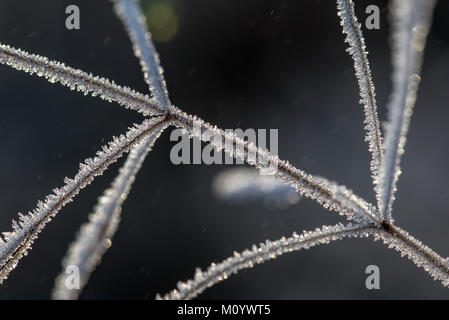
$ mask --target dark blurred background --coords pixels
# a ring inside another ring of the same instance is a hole
[[[358,104],[358,88],[336,13],[336,1],[181,0],[151,1],[143,3],[163,65],[172,102],[189,113],[195,114],[223,128],[279,128],[279,155],[300,168],[346,185],[372,203],[374,199],[369,170],[369,154],[364,140],[362,106]],[[146,161],[124,206],[121,225],[102,263],[94,272],[81,299],[153,299],[156,293],[164,293],[174,288],[177,281],[191,278],[196,267],[206,267],[213,261],[217,262],[256,243],[343,220],[307,198],[286,210],[270,210],[260,205],[234,206],[220,202],[212,194],[211,185],[214,175],[224,169],[225,165],[172,165],[169,158],[170,143],[168,130],[160,139]],[[67,176],[76,174],[79,162],[92,155],[113,136],[124,132],[131,124],[142,120],[140,115],[112,103],[90,97],[2,65],[0,69],[0,134],[2,154],[0,158],[0,230],[9,232],[11,219],[30,210]],[[213,299],[309,299],[448,298],[449,291],[396,252],[370,239],[342,241],[283,256],[276,260],[243,272],[206,291],[200,298]],[[442,255],[449,255],[449,174],[447,86],[449,67],[449,3],[440,0],[426,50],[422,83],[402,164],[403,171],[394,207],[396,222]],[[0,0],[0,42],[57,60],[143,92],[147,89],[126,33],[108,1]],[[110,183],[123,161],[119,161],[87,188],[46,227],[30,252],[0,288],[0,297],[4,299],[49,299],[55,276],[59,273],[61,260],[81,223],[85,222],[98,197]],[[364,23],[366,5],[375,4],[381,9],[380,31],[364,29],[381,118],[385,119],[385,107],[391,87],[388,10],[387,1],[371,0],[356,2],[357,17]],[[81,30],[65,30],[65,8],[70,4],[79,5],[81,13]],[[365,267],[372,264],[380,267],[381,290],[365,289]]]

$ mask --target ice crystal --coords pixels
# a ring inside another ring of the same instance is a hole
[[[37,236],[44,227],[59,211],[62,207],[68,203],[85,187],[92,182],[95,177],[102,174],[110,164],[114,162],[124,153],[150,135],[156,130],[166,125],[166,118],[158,117],[145,120],[142,124],[136,125],[125,134],[115,138],[110,142],[108,146],[104,146],[102,151],[99,151],[94,158],[89,158],[80,164],[80,170],[73,179],[65,178],[65,184],[60,188],[54,189],[52,194],[48,195],[44,201],[39,201],[35,209],[30,212],[26,215],[19,214],[19,218],[18,222],[13,220],[12,226],[13,232],[3,233],[4,241],[0,239],[0,283],[4,281],[8,275],[16,266],[19,260],[27,253]]]
[[[322,244],[326,244],[332,241],[342,239],[348,237],[365,237],[371,234],[375,229],[370,224],[350,224],[346,225],[338,224],[331,226],[324,226],[313,231],[305,231],[300,235],[295,233],[289,238],[284,237],[278,240],[274,241],[267,240],[258,246],[255,246],[240,253],[234,252],[234,255],[217,264],[213,263],[206,271],[196,270],[194,278],[185,282],[178,282],[177,288],[163,296],[158,295],[156,299],[173,300],[177,300],[192,299],[208,288],[222,281],[244,269],[251,268],[257,264],[261,264],[269,260],[272,260],[285,253],[306,249]]]
[[[80,91],[86,95],[99,96],[103,99],[109,101],[114,101],[127,108],[132,109],[147,115],[159,115],[164,109],[147,95],[140,94],[130,88],[118,86],[113,82],[107,79],[92,75],[80,70],[69,67],[60,62],[50,60],[45,57],[28,53],[19,49],[15,49],[11,47],[0,43],[0,63],[5,64],[15,69],[23,71],[30,74],[45,78],[52,83],[58,82],[63,85],[68,87],[72,90]]]
[[[36,208],[26,215],[18,214],[18,221],[12,220],[12,231],[3,233],[0,243],[0,283],[4,280],[22,257],[26,255],[37,235],[51,219],[87,185],[125,152],[132,150],[119,175],[101,200],[89,223],[83,228],[66,261],[81,266],[83,286],[90,272],[110,245],[110,240],[116,229],[121,206],[148,150],[166,126],[171,125],[185,129],[189,134],[211,144],[218,151],[223,150],[230,155],[260,169],[274,169],[273,176],[296,188],[298,193],[314,200],[327,209],[336,211],[357,224],[328,226],[272,242],[268,241],[227,259],[219,264],[213,264],[204,272],[198,269],[193,280],[178,283],[178,288],[163,297],[167,299],[188,299],[244,268],[248,268],[288,252],[344,238],[373,235],[412,260],[445,286],[449,286],[449,272],[448,261],[395,225],[391,217],[391,209],[399,171],[399,165],[418,85],[421,62],[435,0],[393,1],[392,17],[393,23],[393,92],[389,108],[389,117],[386,139],[383,144],[378,121],[374,90],[362,32],[354,12],[353,2],[349,0],[337,0],[341,23],[349,46],[348,51],[353,58],[355,71],[365,112],[366,136],[372,156],[371,167],[378,204],[377,209],[345,187],[305,172],[265,150],[245,141],[234,134],[216,127],[171,105],[157,54],[145,25],[145,21],[136,0],[113,0],[118,15],[126,27],[154,98],[117,85],[110,81],[21,50],[0,44],[0,63],[45,78],[51,82],[58,82],[72,89],[113,101],[147,115],[164,115],[148,119],[129,130],[126,134],[116,138],[93,158],[80,164],[80,170],[73,179],[65,178],[63,188],[56,189],[43,201],[39,201]],[[55,296],[61,298],[73,298],[79,294],[79,290],[72,293],[65,293],[56,288]],[[58,285],[64,280],[61,276]]]
[[[223,130],[211,125],[197,117],[189,115],[174,107],[172,121],[173,125],[184,129],[189,133],[191,137],[196,137],[205,142],[209,142],[217,151],[223,150],[232,157],[239,159],[257,168],[266,168],[273,165],[276,169],[273,175],[279,179],[295,188],[301,195],[314,200],[321,204],[324,208],[346,214],[348,208],[343,209],[333,193],[330,183],[325,179],[307,173],[295,167],[288,162],[282,160],[276,155],[271,154],[269,151],[258,147],[253,143],[245,141],[240,137],[231,132]]]
[[[376,239],[381,239],[390,248],[394,249],[400,253],[401,257],[405,256],[414,262],[417,266],[422,268],[435,280],[441,281],[442,285],[446,287],[449,286],[449,267],[446,260],[420,241],[411,236],[409,233],[396,226],[391,226],[391,229],[386,232],[377,232],[375,235]]]
[[[333,193],[335,197],[340,203],[341,209],[342,207],[341,213],[345,215],[347,219],[356,221],[361,222],[378,224],[380,219],[378,212],[374,206],[362,199],[358,197],[350,190],[344,186],[340,186],[336,184],[332,184],[331,187],[333,189]]]
[[[104,195],[99,201],[94,212],[90,217],[90,221],[82,226],[76,240],[70,245],[67,255],[63,261],[63,270],[56,280],[53,295],[53,299],[76,300],[87,282],[91,273],[100,262],[103,255],[111,245],[111,240],[114,235],[119,223],[122,204],[126,199],[136,176],[150,150],[164,128],[160,128],[144,139],[144,141],[132,148],[124,165],[120,170],[110,189],[106,190]],[[171,106],[157,53],[152,42],[150,33],[145,31],[146,21],[136,1],[120,0],[113,0],[115,11],[122,21],[133,43],[134,52],[140,61],[145,80],[149,86],[156,104],[168,110]],[[65,269],[72,265],[78,266],[80,273],[80,289],[68,289],[66,285],[67,276]]]
[[[53,292],[53,299],[73,300],[78,298],[79,294],[87,282],[91,273],[100,262],[103,255],[110,246],[120,220],[121,206],[126,199],[136,176],[145,158],[150,151],[156,140],[160,135],[165,127],[158,127],[153,130],[137,145],[132,149],[124,165],[112,184],[111,188],[106,190],[95,209],[93,214],[90,215],[89,222],[83,225],[75,241],[70,245],[67,256],[63,259],[63,270],[57,278]],[[66,285],[67,277],[72,275],[66,273],[66,268],[72,265],[77,266],[79,270],[80,284],[80,288],[74,289],[69,289]]]
[[[324,207],[347,215],[348,209],[342,208],[338,200],[333,193],[329,183],[324,179],[316,177],[296,168],[288,162],[281,160],[276,156],[271,154],[268,150],[258,148],[255,144],[246,142],[241,138],[230,132],[226,132],[206,122],[195,116],[189,115],[174,106],[168,111],[163,107],[157,107],[158,112],[166,113],[172,125],[185,129],[192,137],[195,136],[206,142],[210,142],[217,150],[223,150],[235,158],[240,159],[253,166],[260,168],[264,168],[268,166],[275,166],[276,170],[274,176],[291,185],[301,194],[316,201]],[[17,49],[7,47],[6,52],[10,52],[14,53],[14,61],[18,59],[22,63],[24,60],[33,65],[33,59],[40,61],[42,67],[47,73],[37,73],[38,77],[46,74],[47,79],[60,78],[60,72],[52,67],[53,63],[44,58],[29,54]],[[112,89],[111,94],[114,101],[123,102],[123,106],[141,111],[145,114],[149,113],[147,104],[141,105],[142,109],[136,108],[134,99],[125,100],[121,100],[120,92],[116,92]],[[37,67],[22,68],[12,64],[10,60],[1,58],[2,51],[0,49],[0,61],[17,69],[30,72],[31,74],[36,73]],[[137,96],[142,96],[144,95],[131,91]],[[65,66],[66,70],[76,70]],[[110,81],[105,79],[105,83],[113,83]],[[62,85],[69,82],[61,81]],[[88,76],[98,80],[98,77]],[[255,157],[248,157],[251,153]],[[54,73],[54,77],[50,75]]]
[[[146,28],[146,20],[136,0],[112,0],[117,14],[120,17],[128,32],[129,36],[133,43],[134,52],[139,59],[145,79],[149,86],[155,100],[164,108],[169,108],[171,105],[170,101],[168,97],[168,93],[163,75],[163,70],[160,64],[158,55],[151,39],[151,35]]]
[[[383,156],[382,143],[382,135],[380,129],[375,96],[375,90],[371,75],[367,54],[365,42],[361,29],[361,25],[358,21],[354,11],[354,5],[352,0],[337,0],[338,8],[338,15],[341,20],[341,24],[343,28],[343,32],[346,36],[345,42],[349,43],[348,53],[353,57],[355,74],[357,78],[361,97],[360,103],[364,105],[365,120],[366,140],[369,146],[369,150],[372,154],[370,169],[371,169],[375,189],[377,189],[377,181]]]
[[[242,138],[211,125],[195,116],[188,115],[176,107],[172,107],[169,112],[173,124],[184,129],[192,135],[206,142],[210,142],[217,150],[223,150],[232,156],[258,168],[263,168],[274,165],[277,169],[274,176],[293,186],[300,194],[315,200],[324,207],[337,211],[341,211],[339,204],[326,184],[323,180],[306,173],[287,162],[281,160],[267,151],[257,147],[254,143],[245,142]],[[0,61],[17,69],[43,76],[50,80],[56,78],[65,86],[70,82],[73,86],[73,81],[68,82],[60,75],[67,74],[55,69],[53,65],[63,65],[56,62],[51,62],[44,58],[15,49],[8,46],[2,46],[7,48],[7,52],[13,53],[14,61],[19,60],[19,64],[12,63],[9,59],[2,60],[2,51],[0,46]],[[138,110],[146,114],[151,113],[150,109],[156,112],[167,112],[167,108],[147,104],[137,105],[135,98],[123,99],[119,89],[111,89],[111,91],[105,90],[99,91],[110,93],[111,100],[117,101],[125,107]],[[64,66],[68,73],[81,73],[86,77],[87,73]],[[134,97],[148,97],[130,90],[121,88],[127,92],[131,92]],[[120,88],[108,80],[103,80],[104,83]],[[82,86],[80,90],[90,92],[86,87]],[[38,66],[35,66],[34,60],[39,62]],[[92,76],[87,76],[96,79],[102,78]],[[28,67],[21,68],[22,63]],[[248,157],[251,153],[255,157]],[[41,69],[45,70],[38,73]]]
[[[435,4],[434,0],[412,0],[408,1],[396,0],[392,2],[391,19],[393,23],[392,38],[393,72],[393,91],[388,107],[388,122],[386,126],[386,135],[384,147],[385,155],[379,183],[380,201],[379,210],[388,222],[392,219],[391,214],[398,178],[401,172],[400,167],[400,160],[404,150],[408,130],[420,80],[420,74],[423,54],[426,43],[426,38],[431,25],[432,13]]]

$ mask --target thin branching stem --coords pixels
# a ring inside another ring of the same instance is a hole
[[[366,237],[376,230],[375,226],[368,224],[350,224],[346,225],[339,224],[331,226],[324,226],[311,231],[304,231],[301,235],[295,234],[288,238],[284,237],[275,241],[271,241],[267,240],[258,246],[253,246],[251,250],[246,250],[240,253],[234,252],[234,255],[219,263],[212,263],[210,267],[203,272],[199,269],[196,270],[194,278],[185,282],[179,282],[177,288],[168,293],[163,296],[158,295],[157,298],[167,300],[180,300],[193,299],[205,290],[235,274],[244,269],[251,268],[255,265],[274,259],[285,253],[306,249],[322,244],[326,244],[332,241],[342,239],[348,237]]]
[[[372,157],[370,167],[375,189],[377,189],[377,181],[383,159],[382,138],[378,116],[375,94],[375,88],[372,80],[370,66],[367,54],[365,42],[361,28],[354,11],[354,5],[352,0],[337,0],[338,8],[338,14],[341,20],[341,24],[343,28],[343,33],[347,35],[345,41],[350,45],[347,50],[353,59],[355,74],[357,78],[361,97],[360,103],[364,105],[366,137]]]
[[[171,104],[163,75],[163,70],[160,65],[160,61],[149,32],[146,27],[146,19],[142,12],[138,1],[134,0],[112,0],[115,10],[125,27],[133,44],[134,51],[140,62],[145,80],[149,86],[153,96],[159,105],[167,109],[171,107]]]
[[[146,95],[137,92],[127,87],[122,87],[107,79],[100,77],[94,76],[78,69],[71,68],[60,62],[56,61],[52,61],[44,57],[26,52],[0,43],[0,63],[10,66],[15,69],[23,71],[30,74],[45,78],[52,83],[58,82],[63,85],[68,87],[72,90],[80,91],[86,95],[99,96],[103,99],[109,101],[114,101],[127,108],[135,110],[145,115],[161,115],[162,107],[157,104],[155,100]]]
[[[342,207],[339,202],[334,196],[328,182],[324,179],[315,177],[272,155],[268,151],[258,148],[253,144],[246,142],[234,134],[215,127],[195,116],[189,115],[175,107],[168,109],[158,105],[151,99],[130,89],[120,87],[105,79],[89,75],[85,72],[68,67],[60,63],[0,44],[0,62],[18,70],[44,77],[51,82],[58,82],[73,89],[75,88],[85,93],[93,93],[117,102],[125,107],[133,109],[146,114],[159,114],[166,115],[172,122],[176,126],[184,129],[192,135],[197,137],[204,141],[213,143],[218,149],[223,149],[234,157],[239,157],[254,166],[273,166],[277,169],[275,176],[290,184],[303,195],[315,200],[326,208],[337,211],[343,214],[347,214],[347,209]],[[259,161],[249,161],[248,152],[255,155]],[[239,153],[240,148],[244,153]],[[229,141],[230,145],[226,146]]]
[[[223,150],[233,157],[241,159],[247,163],[258,168],[262,168],[270,166],[274,166],[276,170],[274,176],[295,188],[300,194],[316,201],[325,208],[339,213],[349,218],[355,217],[352,209],[342,204],[335,194],[335,184],[330,182],[323,178],[314,176],[296,168],[287,161],[282,160],[268,151],[260,148],[253,144],[248,142],[232,133],[225,131],[205,122],[197,117],[189,115],[183,112],[179,108],[174,108],[170,116],[173,125],[186,130],[192,137],[196,137],[205,142],[209,142],[214,146],[216,150]],[[360,197],[353,195],[349,202],[365,202]],[[372,219],[369,213],[363,212],[367,219]]]
[[[419,267],[423,268],[433,279],[441,282],[443,286],[448,287],[449,285],[449,265],[448,260],[442,257],[430,248],[409,234],[409,233],[397,226],[392,224],[383,223],[381,231],[375,234],[375,239],[381,239],[389,248],[393,248],[401,254],[401,257],[406,256],[416,264]]]
[[[113,163],[132,147],[139,143],[147,136],[159,128],[164,127],[169,123],[166,117],[159,117],[145,120],[140,124],[128,130],[126,134],[114,139],[108,146],[104,146],[102,151],[97,152],[96,157],[87,159],[85,162],[80,164],[80,170],[73,179],[65,178],[65,185],[59,189],[54,189],[52,194],[48,195],[44,201],[39,201],[36,208],[27,215],[19,214],[19,222],[13,221],[13,231],[9,233],[4,234],[5,241],[1,240],[0,249],[0,283],[4,282],[8,275],[16,266],[21,258],[26,255],[32,244],[40,232],[51,219],[85,187],[93,181],[96,176],[100,175]]]
[[[433,9],[435,4],[435,0],[412,0],[406,1],[396,0],[392,2],[391,18],[393,26],[392,35],[393,77],[393,89],[390,101],[388,105],[388,122],[386,126],[386,135],[384,147],[385,156],[382,168],[379,185],[380,197],[379,211],[387,222],[392,221],[392,206],[394,201],[398,178],[401,172],[400,165],[401,156],[404,152],[407,134],[417,95],[418,86],[421,79],[420,74],[421,70],[422,58],[426,44],[426,40],[431,24]]]
[[[145,137],[141,143],[135,145],[131,150],[124,164],[119,173],[112,183],[111,188],[106,190],[96,206],[94,211],[90,216],[88,222],[82,226],[75,241],[70,245],[66,256],[63,260],[63,267],[61,273],[56,279],[52,297],[55,299],[62,300],[70,300],[77,299],[87,282],[91,274],[95,268],[101,261],[103,255],[111,245],[111,241],[118,227],[120,219],[121,208],[128,195],[135,178],[141,167],[147,155],[151,150],[155,142],[165,128],[163,127],[158,127]],[[77,266],[79,273],[79,288],[69,288],[66,284],[72,274],[66,271],[72,266]]]
[[[438,254],[402,229],[394,225],[384,224],[380,225],[367,223],[325,226],[312,231],[305,231],[300,235],[295,234],[288,238],[284,237],[275,241],[267,241],[257,246],[253,246],[251,250],[246,250],[241,253],[235,252],[233,256],[219,263],[212,263],[208,269],[204,271],[197,269],[194,278],[177,284],[177,288],[162,296],[157,294],[157,299],[172,300],[178,300],[193,299],[207,289],[244,269],[251,268],[257,264],[261,264],[269,260],[274,259],[285,253],[313,247],[320,244],[326,244],[334,240],[338,240],[348,237],[365,237],[372,235],[375,240],[381,240],[389,247],[399,252],[402,256],[406,256],[418,266],[423,268],[434,280],[438,280],[445,286],[449,286],[449,262]]]
[[[103,255],[107,250],[116,231],[120,220],[121,208],[144,161],[163,128],[161,128],[150,135],[141,143],[132,148],[125,163],[111,186],[100,199],[93,213],[89,218],[89,222],[82,226],[75,241],[70,245],[66,256],[63,260],[63,269],[56,280],[52,295],[54,299],[74,300],[78,298],[94,269],[101,261]],[[136,0],[113,0],[115,11],[122,21],[132,41],[135,54],[139,59],[145,79],[156,103],[168,110],[171,106],[157,53],[151,39],[150,33],[146,31],[146,21]],[[79,288],[68,289],[66,282],[71,276],[65,271],[72,266],[77,266],[79,273]]]
[[[343,238],[373,235],[411,260],[445,286],[449,286],[449,272],[448,261],[392,223],[391,210],[398,176],[400,172],[399,166],[417,90],[423,53],[435,0],[393,1],[393,93],[389,108],[389,119],[386,138],[383,148],[373,84],[363,36],[355,14],[352,0],[337,0],[341,21],[353,60],[365,112],[365,119],[369,148],[372,154],[371,168],[378,200],[378,210],[346,188],[306,173],[267,151],[247,142],[233,134],[211,125],[171,105],[155,49],[145,25],[145,21],[137,3],[129,0],[113,0],[116,10],[126,27],[145,74],[145,79],[151,88],[154,98],[117,85],[111,81],[68,67],[61,63],[0,44],[0,62],[22,71],[44,77],[51,82],[58,82],[70,88],[108,100],[146,115],[162,115],[162,117],[150,118],[113,141],[93,158],[85,161],[74,179],[66,179],[62,189],[57,189],[26,216],[19,214],[19,222],[13,221],[13,232],[4,233],[5,242],[0,238],[0,283],[4,280],[22,256],[26,254],[38,234],[57,212],[97,176],[126,151],[138,152],[143,144],[154,136],[154,141],[165,126],[172,125],[184,129],[189,135],[210,143],[218,150],[223,150],[232,156],[258,168],[274,168],[276,177],[291,185],[300,193],[316,201],[329,210],[334,210],[358,224],[325,226],[320,229],[272,242],[268,241],[227,259],[219,264],[214,264],[205,272],[198,270],[193,280],[178,284],[178,288],[163,297],[169,299],[189,299],[195,297],[207,288],[241,270],[274,258],[282,254]],[[109,210],[103,210],[105,220],[91,220],[92,224],[99,226],[100,233],[88,230],[90,235],[96,235],[96,239],[86,252],[90,255],[98,250],[94,247],[111,234],[110,230],[115,230],[114,218],[122,202],[121,196],[127,193],[146,153],[142,152],[136,162],[130,156],[124,166],[130,170],[119,175],[107,201]],[[127,166],[132,161],[132,168]]]

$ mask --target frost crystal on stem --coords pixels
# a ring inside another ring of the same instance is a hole
[[[104,196],[100,199],[94,212],[90,217],[90,221],[83,225],[75,241],[70,246],[67,254],[63,262],[63,270],[57,278],[53,292],[53,299],[77,299],[95,267],[99,264],[103,255],[108,248],[118,226],[122,204],[125,200],[135,178],[152,146],[164,128],[158,128],[141,143],[132,148],[124,165],[115,179],[110,189],[106,190]],[[157,104],[167,109],[171,106],[166,88],[156,52],[149,33],[145,31],[145,20],[136,1],[119,0],[114,1],[116,12],[124,24],[132,40],[135,53],[139,57],[144,75]],[[66,268],[72,265],[78,266],[80,273],[80,289],[68,289],[65,284],[67,279]]]
[[[162,106],[168,109],[171,105],[170,101],[168,97],[168,93],[163,75],[163,70],[160,64],[158,55],[151,39],[151,35],[146,28],[146,19],[141,10],[137,0],[112,0],[117,14],[119,16],[128,32],[130,38],[133,44],[135,55],[139,58],[144,76],[145,80],[148,84],[155,100]]]
[[[76,90],[94,96],[98,95],[103,99],[109,101],[114,101],[127,108],[132,109],[147,115],[160,115],[164,109],[157,105],[154,99],[149,98],[148,95],[144,95],[126,87],[122,87],[107,79],[91,75],[83,71],[65,66],[62,62],[53,61],[38,55],[28,53],[19,49],[15,49],[11,47],[0,43],[0,63],[5,64],[15,69],[23,71],[32,75],[35,74],[40,77],[46,78],[49,82],[53,83],[58,82],[72,90]]]
[[[107,91],[111,101],[117,101],[125,107],[137,110],[146,114],[153,112],[164,113],[171,119],[173,125],[184,129],[192,135],[197,137],[206,142],[211,142],[219,150],[223,149],[232,156],[243,160],[247,163],[258,168],[274,165],[277,169],[275,176],[276,177],[291,185],[301,194],[316,201],[327,209],[340,212],[344,209],[339,206],[339,202],[334,196],[325,180],[314,176],[296,168],[288,162],[281,160],[267,151],[259,148],[254,143],[248,143],[234,134],[225,131],[209,124],[195,116],[189,115],[178,108],[172,107],[168,110],[163,107],[157,106],[153,108],[150,104],[143,103],[139,106],[139,101],[136,97],[147,97],[140,93],[136,93],[130,89],[122,89],[126,91],[132,91],[134,98],[122,99],[122,91],[113,89]],[[31,74],[35,73],[39,76],[45,76],[51,83],[53,79],[58,79],[64,86],[74,82],[67,82],[59,70],[52,66],[59,63],[47,61],[48,59],[5,46],[7,52],[11,52],[14,58],[12,62],[10,59],[2,59],[2,48],[0,44],[0,62],[8,65],[19,70],[23,70]],[[68,71],[82,74],[87,77],[87,74],[69,67],[63,67]],[[253,154],[258,161],[251,159],[247,154]],[[35,67],[34,60],[39,61],[39,65]],[[196,123],[200,130],[193,130]],[[84,92],[88,92],[86,88],[80,87]],[[105,83],[113,83],[108,80],[104,80]],[[20,64],[15,64],[16,60],[20,61]],[[31,66],[25,68],[22,64]],[[88,76],[98,80],[98,77]],[[114,85],[112,87],[122,88]],[[82,80],[83,83],[88,80]]]
[[[191,116],[174,107],[169,112],[170,117],[176,125],[199,137],[205,141],[210,141],[211,137],[200,134],[209,131],[215,138],[218,134],[221,139],[213,139],[212,143],[215,143],[217,148],[224,149],[234,157],[238,157],[255,166],[277,164],[278,171],[276,177],[280,178],[293,186],[302,194],[317,201],[325,207],[339,211],[338,204],[332,196],[326,185],[320,182],[320,180],[296,168],[287,162],[279,160],[277,156],[271,155],[268,151],[259,149],[253,144],[249,144],[234,135],[212,126],[195,116]],[[58,81],[62,84],[77,89],[86,93],[98,94],[112,101],[117,101],[125,107],[137,110],[145,114],[168,112],[165,108],[154,105],[154,101],[145,96],[130,89],[117,86],[108,80],[95,77],[57,62],[52,62],[45,58],[34,55],[8,46],[0,45],[0,62],[8,65],[16,69],[47,78],[51,82]],[[248,161],[248,152],[258,155],[259,163]],[[195,121],[199,122],[201,130],[196,134],[192,128]],[[231,141],[232,149],[225,148],[225,141]]]
[[[396,226],[390,225],[389,230],[375,233],[375,240],[381,239],[389,248],[393,248],[400,253],[401,257],[407,256],[411,260],[419,267],[423,268],[433,279],[441,282],[443,286],[448,287],[449,285],[449,267],[446,260],[420,241],[411,236],[408,232]]]
[[[254,245],[251,250],[246,250],[241,253],[237,253],[218,264],[212,263],[210,267],[204,272],[199,269],[196,270],[194,278],[185,282],[179,282],[176,289],[163,296],[158,295],[156,299],[175,300],[193,299],[205,290],[235,274],[244,269],[251,268],[255,265],[274,259],[285,253],[306,249],[322,244],[326,244],[332,241],[342,239],[346,237],[367,237],[375,230],[372,225],[366,224],[350,224],[346,225],[338,224],[333,226],[324,226],[313,231],[304,231],[301,235],[295,234],[288,238],[284,237],[278,240],[274,241],[267,240],[258,246]]]
[[[63,259],[63,269],[56,280],[53,295],[53,299],[77,299],[80,293],[87,282],[90,275],[95,268],[101,261],[102,256],[110,246],[111,240],[117,230],[120,219],[121,207],[127,196],[138,172],[147,155],[151,150],[155,142],[165,127],[158,127],[145,137],[143,141],[134,147],[130,152],[126,161],[119,174],[115,179],[110,189],[107,189],[104,194],[99,200],[93,214],[90,215],[89,222],[83,225],[75,241],[70,245],[67,256]],[[69,289],[66,285],[67,275],[65,271],[67,267],[73,265],[77,266],[79,270],[80,282],[80,289]]]
[[[335,197],[335,199],[339,201],[342,208],[344,208],[343,213],[348,220],[354,220],[358,222],[371,223],[378,225],[380,224],[378,212],[374,206],[362,199],[358,197],[350,190],[344,186],[340,186],[336,184],[331,184],[331,188]]]
[[[129,151],[131,147],[139,143],[147,136],[151,134],[156,130],[166,125],[166,118],[159,117],[146,120],[141,124],[130,129],[126,134],[114,139],[108,146],[104,146],[102,151],[97,152],[97,155],[93,158],[86,159],[80,166],[80,170],[73,179],[66,178],[64,187],[54,189],[52,194],[48,195],[44,201],[39,201],[36,208],[26,215],[19,214],[19,222],[13,220],[12,224],[13,230],[10,232],[4,232],[3,235],[4,240],[0,239],[0,283],[4,281],[12,270],[17,266],[18,262],[28,251],[40,232],[45,226],[59,211],[62,207],[68,203],[85,187],[93,181],[96,176],[100,175],[125,152]]]
[[[265,150],[245,141],[237,136],[216,127],[171,105],[157,54],[138,4],[135,0],[113,0],[118,15],[126,27],[154,98],[117,85],[107,79],[96,77],[54,61],[0,44],[0,63],[47,79],[88,94],[112,101],[146,115],[164,115],[148,119],[113,141],[93,158],[85,160],[74,179],[66,179],[62,189],[56,189],[28,215],[19,214],[19,223],[13,220],[11,232],[3,233],[4,239],[0,238],[0,283],[6,278],[22,256],[27,254],[38,234],[60,209],[125,152],[132,151],[111,188],[106,192],[90,221],[82,230],[66,262],[80,265],[83,286],[106,248],[104,242],[114,234],[119,217],[120,208],[143,161],[151,146],[165,127],[171,125],[185,129],[189,134],[211,144],[218,151],[223,150],[234,158],[240,159],[257,168],[275,168],[275,177],[292,186],[301,194],[315,200],[327,209],[336,211],[358,224],[326,226],[319,229],[272,242],[268,241],[234,256],[219,264],[214,264],[205,272],[198,270],[194,279],[178,285],[177,289],[163,297],[167,299],[192,299],[206,289],[240,270],[274,258],[284,253],[347,237],[358,237],[372,235],[411,260],[445,286],[449,286],[449,266],[448,261],[395,225],[391,217],[391,210],[399,172],[400,157],[403,151],[413,106],[415,102],[423,53],[435,0],[394,0],[392,9],[393,31],[393,92],[389,108],[389,119],[386,138],[383,146],[377,113],[374,88],[361,29],[356,17],[352,0],[337,0],[341,23],[349,46],[348,50],[354,61],[354,67],[360,90],[361,102],[364,106],[368,145],[372,154],[371,167],[378,204],[377,209],[346,188],[323,178],[308,174]],[[60,291],[58,287],[64,279],[60,278],[54,296],[62,298],[75,298],[79,292],[69,293]]]
[[[420,80],[420,74],[423,54],[426,43],[426,39],[431,23],[433,9],[435,4],[434,0],[412,0],[406,1],[396,0],[392,2],[391,19],[393,24],[392,37],[393,72],[393,89],[391,100],[388,105],[388,122],[386,126],[386,135],[384,147],[385,155],[379,182],[380,201],[379,210],[387,221],[392,221],[391,212],[396,190],[397,181],[400,174],[400,160],[404,150],[408,130]]]
[[[205,142],[210,142],[218,151],[223,150],[231,156],[242,160],[252,166],[259,168],[263,168],[273,165],[276,167],[275,177],[292,186],[303,196],[313,199],[325,208],[331,211],[335,211],[348,216],[352,215],[351,209],[342,206],[339,200],[335,197],[333,184],[323,178],[314,176],[296,168],[287,161],[280,160],[278,156],[272,155],[269,151],[259,148],[253,143],[249,143],[233,133],[225,131],[205,122],[197,117],[189,115],[174,107],[171,119],[173,125],[184,129],[189,133],[191,137],[196,137]],[[363,201],[353,194],[353,197]]]
[[[365,140],[368,142],[369,150],[372,154],[370,169],[371,169],[375,190],[377,190],[377,182],[383,157],[382,142],[382,136],[378,116],[375,95],[375,90],[371,75],[369,63],[367,56],[365,41],[361,30],[361,26],[357,19],[354,10],[354,5],[352,0],[337,0],[339,10],[338,15],[341,20],[341,24],[343,28],[343,33],[346,34],[345,42],[349,43],[348,53],[353,57],[355,74],[357,78],[361,97],[360,103],[364,105],[365,121],[365,129],[367,132]]]

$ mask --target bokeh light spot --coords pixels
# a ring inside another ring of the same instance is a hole
[[[173,5],[167,2],[158,2],[149,4],[149,5],[145,11],[148,27],[152,34],[153,41],[166,42],[171,41],[177,33],[178,29],[178,18],[174,10]]]

